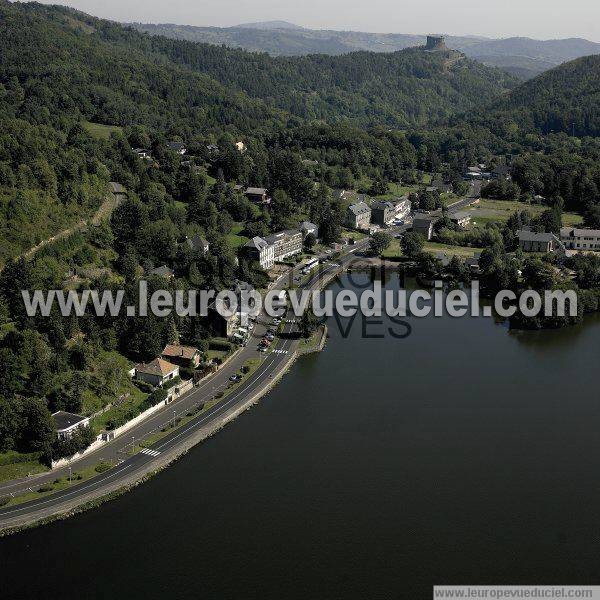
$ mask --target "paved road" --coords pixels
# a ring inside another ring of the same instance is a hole
[[[220,423],[226,415],[269,386],[271,380],[284,370],[299,342],[294,336],[289,336],[297,328],[292,315],[284,321],[283,332],[275,349],[267,354],[260,353],[252,342],[244,348],[223,368],[188,394],[180,398],[163,410],[159,411],[125,434],[74,463],[73,469],[80,469],[95,465],[102,460],[110,460],[119,462],[118,466],[86,482],[71,486],[54,494],[0,510],[0,530],[26,521],[31,521],[63,511],[75,501],[85,502],[96,491],[98,497],[106,492],[108,487],[121,486],[154,470],[159,463],[162,454],[179,448],[186,448],[193,437],[199,430],[211,424]],[[216,393],[227,386],[231,375],[238,372],[249,358],[261,358],[261,365],[228,396],[213,407],[190,420],[186,425],[173,431],[154,444],[133,455],[128,454],[137,441],[143,440],[177,416],[181,416],[190,410],[213,399]],[[41,485],[69,475],[69,466],[48,473],[23,480],[10,482],[0,485],[0,496],[11,494],[18,495],[28,491],[38,489]],[[368,248],[369,238],[358,241],[337,263],[330,264],[299,287],[306,289],[316,289],[324,277],[341,271],[354,255]],[[262,337],[271,320],[262,314],[253,333],[256,342]],[[388,229],[391,234],[407,231],[405,226]],[[283,276],[276,284],[276,290],[282,282]]]
[[[111,470],[90,480],[48,496],[0,510],[0,529],[16,525],[29,516],[31,521],[49,514],[62,512],[67,504],[79,499],[83,502],[94,492],[123,481],[123,486],[135,474],[141,475],[151,472],[162,454],[185,444],[200,429],[214,422],[222,421],[224,415],[247,401],[269,385],[271,380],[285,368],[299,341],[289,334],[294,332],[295,322],[285,322],[283,333],[274,351],[265,354],[259,353],[252,343],[243,349],[221,370],[193,391],[157,413],[119,438],[74,463],[73,470],[97,464],[101,460],[120,460],[120,464]],[[151,446],[132,456],[126,453],[131,450],[135,439],[139,440],[165,425],[173,416],[185,414],[189,409],[211,400],[217,392],[228,384],[230,375],[238,371],[247,359],[260,356],[262,362],[258,369],[222,401],[194,418],[182,428],[176,429]],[[61,477],[67,477],[70,470],[66,467],[34,478],[5,484],[0,487],[0,495],[19,494]],[[336,264],[332,264],[303,284],[303,288],[316,288],[323,276],[339,271],[354,253],[365,248],[369,240],[364,240],[355,245],[349,254]],[[264,316],[260,318],[253,336],[260,339],[269,323]],[[292,317],[285,320],[293,321]]]

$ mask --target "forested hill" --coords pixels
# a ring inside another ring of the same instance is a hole
[[[321,119],[331,122],[350,119],[360,124],[382,124],[394,127],[406,127],[444,121],[457,112],[469,110],[492,100],[516,85],[517,80],[498,69],[486,67],[457,53],[428,53],[419,48],[411,48],[389,54],[356,52],[340,56],[314,55],[299,57],[271,57],[265,54],[138,34],[130,31],[129,44],[148,52],[162,55],[172,61],[208,75],[226,85],[234,87],[304,119]]]
[[[574,133],[579,136],[600,136],[600,56],[595,55],[578,59],[557,67],[518,87],[498,103],[496,110],[491,111],[492,119],[510,119],[518,125],[521,131],[536,131],[543,134],[555,132]]]
[[[271,133],[287,123],[287,117],[263,102],[230,90],[208,77],[145,54],[126,43],[130,34],[117,25],[83,16],[70,10],[33,4],[14,4],[0,0],[0,237],[3,242],[0,252],[0,264],[93,213],[97,209],[106,193],[109,177],[118,177],[127,161],[127,148],[92,139],[80,126],[89,121],[115,126],[143,125],[159,136],[179,136],[189,140],[198,135],[221,135],[226,132],[251,134]],[[104,42],[97,28],[110,30],[112,37],[123,37],[123,43]]]
[[[117,125],[144,124],[163,127],[167,119],[171,127],[205,131],[211,127],[248,131],[259,129],[282,116],[261,102],[253,100],[242,94],[232,93],[213,79],[152,56],[130,43],[131,33],[114,23],[93,18],[70,9],[36,4],[16,4],[0,1],[0,82],[15,80],[22,86],[29,105],[38,101],[54,111],[50,116],[53,122],[74,115],[101,122]]]
[[[425,36],[393,33],[374,33],[355,31],[313,30],[279,22],[247,24],[224,28],[169,24],[154,24],[132,23],[136,29],[155,35],[162,35],[171,38],[212,44],[268,53],[274,56],[300,56],[318,53],[336,55],[363,50],[386,53],[425,44]],[[463,37],[446,36],[446,44],[452,49],[458,50],[486,65],[501,67],[511,73],[518,73],[525,80],[564,62],[584,56],[600,53],[600,44],[577,38],[569,39],[536,40],[531,38],[515,37],[503,39],[489,39],[470,36]]]

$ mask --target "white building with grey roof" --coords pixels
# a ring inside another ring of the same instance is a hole
[[[346,227],[353,229],[357,229],[368,230],[371,222],[371,209],[365,201],[360,201],[360,202],[350,205],[347,210],[346,215]]]

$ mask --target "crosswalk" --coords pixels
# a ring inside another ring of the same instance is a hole
[[[141,450],[141,453],[145,454],[152,457],[156,457],[160,455],[160,452],[149,448],[145,448]]]
[[[288,350],[276,349],[275,349],[271,352],[278,354],[288,354]]]

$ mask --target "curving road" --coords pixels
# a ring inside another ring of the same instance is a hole
[[[95,465],[102,460],[116,460],[119,464],[108,472],[50,495],[21,504],[0,509],[0,531],[67,512],[86,502],[91,501],[141,480],[144,476],[165,465],[178,455],[197,443],[205,431],[207,435],[217,427],[223,425],[252,399],[269,388],[275,378],[284,372],[295,352],[298,340],[288,335],[294,332],[295,322],[285,322],[283,332],[275,349],[267,354],[260,353],[252,343],[242,350],[222,369],[188,394],[182,397],[115,440],[73,463],[73,470]],[[237,372],[248,358],[261,358],[261,365],[229,395],[213,407],[191,419],[186,425],[174,430],[154,444],[133,455],[126,454],[136,444],[135,440],[142,440],[161,428],[171,420],[214,398],[215,394],[226,387],[232,374]],[[0,496],[17,495],[36,490],[42,485],[56,479],[69,477],[69,466],[45,474],[0,485]],[[368,240],[364,240],[355,245],[350,252],[336,264],[329,265],[301,286],[306,289],[317,288],[323,277],[339,271],[355,252],[366,247]],[[261,316],[252,335],[259,340],[269,324]]]
[[[95,465],[104,459],[118,463],[113,469],[86,482],[74,483],[68,488],[47,496],[21,504],[0,509],[0,531],[41,520],[52,516],[69,512],[84,504],[138,482],[147,475],[167,464],[234,417],[252,400],[264,393],[285,370],[295,354],[298,340],[288,334],[294,333],[295,324],[292,319],[286,319],[283,332],[275,349],[267,354],[260,353],[252,343],[237,353],[223,368],[192,391],[156,413],[121,436],[73,463],[73,469],[81,469]],[[174,419],[211,400],[228,385],[230,376],[238,371],[249,358],[260,358],[261,364],[252,374],[241,382],[230,395],[214,406],[192,418],[186,425],[172,431],[154,444],[133,455],[129,454],[136,442],[147,438]],[[36,490],[42,485],[58,478],[69,478],[70,470],[68,466],[51,472],[20,480],[0,484],[0,496],[17,495]],[[324,277],[340,272],[356,253],[367,248],[369,237],[356,243],[336,264],[330,264],[300,287],[306,289],[317,289]],[[261,315],[252,336],[258,341],[268,327],[268,319]],[[394,234],[406,231],[407,226],[391,228],[387,231]],[[274,284],[277,290],[284,278],[282,277]]]

